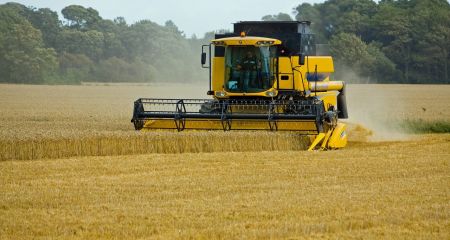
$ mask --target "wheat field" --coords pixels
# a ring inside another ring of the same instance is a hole
[[[155,131],[139,132],[135,131],[130,121],[132,115],[133,101],[140,97],[176,97],[173,88],[185,90],[178,93],[180,98],[192,98],[196,96],[203,96],[206,91],[201,91],[198,87],[189,85],[157,86],[129,86],[125,85],[103,86],[28,86],[0,85],[1,114],[0,119],[0,160],[58,158],[81,156],[100,156],[133,154],[197,152],[282,150],[301,150],[306,149],[310,138],[291,133],[249,132],[205,132],[188,131],[179,133],[175,131]],[[251,142],[257,144],[240,144],[244,142]]]
[[[60,158],[80,156],[99,156],[156,153],[207,152],[229,151],[304,150],[311,139],[294,133],[241,132],[224,133],[219,131],[206,133],[202,132],[135,132],[130,122],[133,101],[139,97],[193,98],[204,97],[207,89],[201,86],[182,84],[134,86],[127,85],[95,86],[42,86],[20,85],[0,85],[0,160]],[[450,107],[449,86],[426,86],[425,91],[422,85],[350,85],[348,92],[348,103],[351,113],[348,122],[352,141],[366,139],[370,130],[373,134],[372,138],[386,140],[396,140],[405,138],[401,125],[403,120],[410,119],[420,120],[424,122],[438,120],[450,121]],[[360,123],[364,125],[363,131],[353,131]],[[419,98],[426,91],[429,95]],[[249,141],[254,144],[241,144]]]
[[[350,145],[343,150],[322,152],[304,152],[307,141],[304,137],[289,133],[253,132],[135,132],[130,121],[133,101],[139,97],[174,97],[195,98],[202,97],[206,91],[203,87],[186,85],[164,85],[136,86],[122,85],[100,86],[50,86],[0,85],[0,239],[50,238],[55,239],[264,239],[330,239],[450,239],[450,134],[411,134],[402,127],[404,121],[411,120],[422,122],[450,121],[450,86],[398,85],[350,85],[348,91]]]

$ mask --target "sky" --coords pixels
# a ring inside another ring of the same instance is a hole
[[[172,20],[178,27],[182,31],[189,37],[195,34],[199,37],[203,36],[205,32],[223,29],[232,29],[232,23],[239,21],[260,20],[262,16],[270,14],[278,14],[280,11],[292,15],[293,8],[304,2],[313,3],[323,2],[324,0],[252,0],[228,0],[224,1],[204,0],[134,0],[121,1],[99,0],[16,0],[14,1],[27,6],[31,6],[39,8],[49,8],[55,11],[61,16],[61,10],[65,7],[72,4],[81,5],[85,7],[91,7],[99,11],[101,17],[107,19],[113,19],[119,16],[123,16],[130,25],[139,20],[147,19],[162,25],[168,20]],[[11,1],[0,0],[0,4]]]

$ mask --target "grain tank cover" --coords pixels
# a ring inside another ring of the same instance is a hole
[[[241,32],[245,32],[249,36],[258,36],[278,39],[282,41],[282,44],[285,49],[286,55],[294,55],[299,54],[312,55],[316,55],[314,35],[311,31],[310,24],[312,23],[308,21],[243,21],[234,23],[234,35],[239,36]]]
[[[297,33],[304,34],[312,34],[310,28],[310,21],[242,21],[240,22],[234,23],[234,33],[239,34],[244,31],[249,35],[260,35],[277,33],[280,34],[285,34],[289,33],[293,34]]]

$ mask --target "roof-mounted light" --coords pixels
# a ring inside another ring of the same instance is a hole
[[[242,31],[240,34],[241,37],[246,37],[246,35],[245,31]]]
[[[213,41],[214,46],[215,45],[219,45],[220,46],[225,45],[225,42],[223,41]]]
[[[274,44],[274,41],[259,41],[255,44],[258,45],[270,45]]]

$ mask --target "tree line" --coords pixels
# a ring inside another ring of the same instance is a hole
[[[335,58],[337,75],[338,78],[349,78],[354,81],[390,83],[450,83],[449,69],[450,51],[450,4],[445,0],[381,0],[377,3],[371,0],[329,0],[323,3],[311,5],[305,2],[295,8],[295,19],[300,20],[310,20],[318,42],[323,43],[328,43],[330,53]],[[356,76],[350,76],[349,72]]]
[[[193,81],[207,78],[207,74],[199,68],[199,46],[210,39],[187,38],[172,21],[168,21],[162,26],[148,20],[143,20],[129,25],[123,17],[118,17],[114,20],[102,19],[96,9],[73,5],[68,6],[61,10],[64,21],[60,20],[57,13],[47,8],[38,9],[15,3],[7,3],[0,6],[0,82],[48,84],[58,83],[69,84],[77,84],[83,81],[116,82],[187,81]],[[210,32],[206,37],[213,38]]]
[[[172,21],[168,21],[163,25],[159,25],[149,20],[143,20],[129,25],[123,17],[118,17],[113,20],[101,18],[97,10],[76,5],[66,6],[61,12],[64,21],[60,20],[58,13],[47,8],[34,8],[15,3],[0,4],[0,82],[17,83],[50,84],[56,83],[77,84],[83,81],[112,82],[122,82],[187,81],[206,80],[208,74],[199,67],[199,45],[208,43],[214,36],[214,32],[206,33],[203,38],[187,37]],[[294,8],[294,17],[286,13],[263,16],[262,20],[272,21],[287,20],[311,21],[313,30],[316,34],[316,42],[326,46],[324,53],[332,55],[335,60],[336,78],[356,82],[403,83],[450,83],[448,68],[450,56],[450,4],[445,0],[381,0],[377,2],[370,0],[329,0],[322,3],[314,4],[303,3]]]

